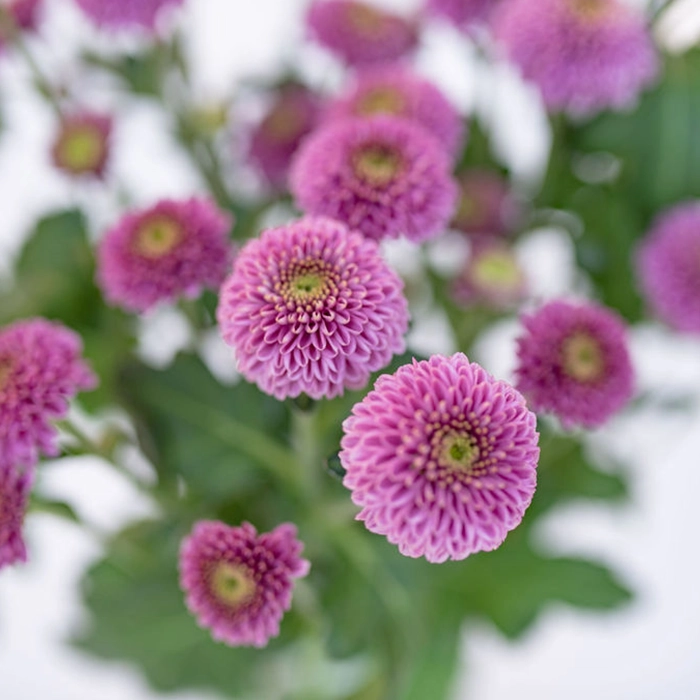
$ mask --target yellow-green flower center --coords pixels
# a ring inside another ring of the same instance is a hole
[[[106,145],[104,135],[98,128],[90,124],[70,126],[61,137],[58,144],[56,154],[56,161],[59,166],[74,172],[93,172],[99,168],[104,157]]]
[[[383,14],[372,6],[357,2],[348,7],[347,14],[348,23],[359,32],[364,34],[373,35],[381,34],[384,28],[385,18]]]
[[[282,143],[286,143],[293,140],[299,136],[305,124],[305,116],[304,112],[300,106],[287,101],[283,101],[274,107],[264,120],[263,127],[264,131],[270,139]]]
[[[231,607],[237,607],[250,599],[255,592],[256,584],[249,571],[246,567],[226,562],[218,563],[211,576],[211,590],[218,601]]]
[[[441,452],[439,456],[439,461],[442,466],[460,471],[469,471],[474,464],[479,458],[480,452],[478,447],[472,439],[467,435],[451,433],[444,436],[441,446]]]
[[[395,149],[382,145],[366,145],[356,151],[353,157],[353,165],[355,174],[364,181],[376,186],[384,186],[394,180],[401,167],[402,161],[401,155]]]
[[[388,114],[397,115],[402,113],[405,108],[405,101],[403,95],[397,90],[390,87],[379,87],[365,93],[358,101],[355,112],[358,116],[368,116],[378,114]]]
[[[602,349],[598,341],[586,332],[576,332],[564,341],[562,349],[564,371],[575,380],[586,383],[595,382],[603,376],[605,369],[605,363]]]
[[[512,289],[520,284],[522,275],[516,259],[508,250],[497,250],[481,254],[474,262],[472,275],[474,284],[480,288]]]
[[[162,257],[171,252],[181,241],[183,237],[183,231],[179,222],[165,216],[158,216],[144,221],[137,231],[134,239],[133,246],[135,252],[144,257],[154,259]]]
[[[0,392],[2,392],[8,382],[10,375],[12,371],[12,361],[8,358],[0,358]]]
[[[579,18],[586,20],[597,20],[607,14],[614,5],[610,0],[569,0],[570,7]]]

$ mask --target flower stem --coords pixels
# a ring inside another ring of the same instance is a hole
[[[319,448],[319,441],[317,433],[317,405],[300,407],[294,402],[292,413],[292,441],[299,466],[302,471],[301,475],[307,495],[313,500],[320,490],[321,484],[320,478],[324,472],[323,461]]]

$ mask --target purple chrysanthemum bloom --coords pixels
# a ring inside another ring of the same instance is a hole
[[[512,231],[516,226],[521,213],[519,205],[510,188],[507,180],[494,172],[481,169],[472,169],[465,172],[458,177],[459,195],[458,204],[452,222],[453,228],[473,236],[502,236]]]
[[[57,456],[56,432],[50,421],[64,418],[68,410],[68,402],[80,391],[96,387],[96,378],[82,359],[82,343],[79,336],[61,325],[42,319],[18,321],[0,330],[0,466],[32,467],[38,459],[39,451],[50,456]]]
[[[328,216],[344,222],[372,239],[396,238],[403,235],[414,241],[423,241],[438,235],[446,228],[455,206],[457,189],[450,173],[450,159],[438,141],[420,126],[401,118],[386,116],[378,116],[368,119],[350,119],[330,124],[309,136],[302,145],[293,162],[290,177],[290,188],[299,207],[308,214]]]
[[[527,398],[533,410],[553,412],[566,428],[580,426],[591,429],[600,426],[628,403],[634,392],[634,375],[628,348],[626,329],[622,320],[612,311],[592,303],[576,304],[563,301],[552,301],[530,315],[525,315],[522,320],[526,332],[518,339],[517,387]]]
[[[217,315],[224,340],[234,348],[239,368],[244,377],[280,400],[305,394],[314,399],[341,395],[345,388],[358,389],[366,385],[371,373],[386,366],[393,355],[404,351],[408,319],[407,303],[402,293],[403,283],[382,258],[377,244],[339,222],[324,218],[309,217],[288,225],[264,231],[259,238],[248,242],[238,255],[231,275],[222,287]]]
[[[74,0],[86,15],[97,25],[111,29],[132,28],[141,27],[151,32],[155,31],[158,18],[165,9],[181,5],[185,0]]]
[[[22,471],[12,466],[0,464],[0,569],[13,564],[27,561],[27,553],[25,544],[22,534],[22,529],[29,493],[32,487],[33,475],[31,470]]]
[[[400,16],[380,9],[359,0],[315,0],[309,10],[306,21],[309,32],[313,39],[350,65],[362,65],[392,61],[404,57],[415,49],[418,43],[417,24]]]
[[[472,363],[460,352],[450,357],[436,356],[400,368],[394,375],[383,375],[343,424],[340,460],[346,471],[343,484],[352,490],[352,501],[363,508],[357,517],[371,531],[386,536],[405,556],[426,558],[430,563],[464,559],[472,553],[496,549],[520,522],[534,494],[539,453],[535,415],[527,409],[524,398],[507,383],[495,379],[476,363]]]
[[[494,34],[504,47],[509,58],[518,65],[524,76],[538,85],[548,108],[554,111],[563,111],[576,115],[586,115],[610,108],[624,108],[632,103],[643,88],[652,82],[658,71],[658,58],[642,12],[618,0],[510,0],[501,5],[493,20]]]
[[[431,133],[440,141],[453,160],[459,157],[465,129],[460,115],[438,88],[403,65],[393,65],[367,69],[358,76],[354,85],[343,95],[329,105],[325,117],[329,122],[352,117],[369,117],[381,114],[392,115],[414,121]]]
[[[299,557],[304,545],[296,538],[296,527],[288,523],[282,524],[270,532],[258,536],[255,528],[247,522],[238,527],[232,527],[218,521],[201,521],[196,523],[190,535],[183,540],[180,553],[180,584],[186,595],[186,604],[200,626],[209,629],[214,639],[232,646],[266,646],[270,638],[278,635],[282,617],[291,606],[293,580],[307,575],[310,567],[309,562]]]
[[[474,24],[486,21],[494,6],[498,0],[426,0],[425,8],[427,14],[445,18],[460,29],[466,29]]]
[[[458,302],[465,305],[481,304],[496,309],[506,309],[516,305],[524,299],[527,291],[525,274],[513,250],[503,245],[493,244],[487,244],[474,247],[465,267],[461,274],[455,281],[452,287],[453,295]]]
[[[205,288],[217,289],[225,277],[231,256],[231,248],[228,237],[232,222],[231,216],[220,211],[211,200],[199,198],[178,201],[163,200],[148,209],[127,214],[103,237],[98,250],[98,282],[109,302],[134,312],[145,312],[160,302],[171,301],[180,296],[195,297]]]
[[[647,300],[654,312],[671,327],[681,332],[700,333],[700,199],[677,205],[660,215],[639,248],[637,256],[637,267],[642,289]]]
[[[252,132],[249,149],[249,158],[270,184],[277,188],[285,188],[290,163],[302,140],[306,136],[316,127],[321,109],[321,101],[318,96],[302,86],[297,85],[283,88],[261,121]]]
[[[91,175],[102,178],[107,164],[113,122],[109,115],[101,114],[85,111],[64,117],[61,121],[58,132],[52,150],[52,158],[54,166],[72,176]]]

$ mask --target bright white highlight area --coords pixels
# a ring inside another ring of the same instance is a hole
[[[628,464],[633,496],[626,506],[571,505],[552,514],[540,530],[542,549],[557,553],[580,553],[609,564],[638,594],[632,605],[612,614],[587,614],[560,606],[551,607],[521,643],[510,644],[487,626],[465,630],[464,666],[455,688],[455,700],[693,700],[700,698],[700,611],[697,514],[700,476],[700,341],[682,340],[651,324],[635,330],[633,348],[642,391],[658,391],[656,404],[629,411],[592,438],[596,451]],[[133,667],[99,662],[68,647],[63,641],[86,621],[79,594],[80,573],[99,556],[98,537],[152,511],[126,480],[98,461],[77,459],[43,467],[40,488],[45,495],[68,501],[95,527],[92,535],[48,515],[31,517],[26,531],[32,560],[28,566],[0,573],[0,699],[7,700],[158,700]],[[298,61],[316,85],[332,85],[339,79],[338,65],[312,48],[293,59],[306,0],[189,0],[180,20],[188,35],[198,95],[203,101],[229,98],[241,77],[271,77],[289,60]],[[50,169],[46,152],[53,130],[52,116],[25,88],[27,77],[18,60],[4,56],[0,60],[4,129],[0,136],[0,283],[27,227],[41,213],[72,204],[86,207],[95,231],[110,222],[115,214],[113,199],[97,189],[77,188]],[[458,106],[493,114],[497,142],[521,178],[538,172],[547,143],[543,117],[533,93],[504,68],[484,78],[474,66],[473,57],[451,29],[430,31],[420,62],[421,70],[441,84]],[[154,106],[144,105],[121,116],[116,178],[141,203],[163,195],[188,194],[202,185],[169,139],[167,119]],[[574,288],[570,251],[555,231],[541,231],[522,243],[523,259],[542,299]],[[66,68],[78,40],[101,41],[67,0],[47,0],[50,12],[44,32],[49,46],[38,51],[39,59],[57,76]],[[478,360],[499,376],[508,377],[513,369],[514,322],[497,326],[481,344]],[[679,0],[678,8],[664,18],[662,30],[676,48],[697,39],[700,28],[700,0]],[[413,339],[437,351],[444,328],[435,318]],[[89,84],[89,96],[98,106],[119,104],[109,85]],[[397,9],[417,8],[418,0],[374,0]],[[199,691],[169,697],[175,700],[214,700]],[[221,353],[214,340],[207,352]],[[680,398],[689,405],[674,408]]]

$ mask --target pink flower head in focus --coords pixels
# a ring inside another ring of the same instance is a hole
[[[386,366],[394,354],[403,352],[408,322],[407,303],[402,293],[403,283],[383,260],[377,244],[339,222],[323,218],[309,217],[288,225],[264,231],[259,238],[248,242],[236,259],[232,273],[222,287],[217,315],[224,340],[234,348],[239,368],[244,377],[280,400],[305,394],[314,399],[341,395],[345,388],[358,389],[366,385],[371,373]]]
[[[519,523],[534,494],[539,453],[535,414],[528,410],[523,397],[507,383],[496,379],[461,353],[449,357],[437,356],[401,367],[394,375],[381,375],[374,388],[355,408],[343,424],[340,460],[346,471],[344,483],[352,492],[352,501],[363,508],[357,517],[370,531],[386,536],[405,556],[425,558],[432,563],[463,559],[475,552],[494,550]]]

